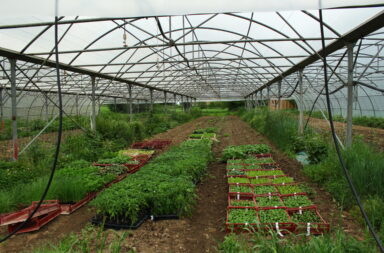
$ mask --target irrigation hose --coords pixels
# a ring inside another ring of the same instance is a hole
[[[335,130],[333,122],[333,118],[330,104],[329,89],[328,90],[327,65],[326,56],[324,53],[323,58],[324,70],[324,74],[326,97],[327,106],[332,135],[334,143],[338,158],[350,188],[351,189],[357,204],[370,231],[375,240],[380,251],[384,253],[384,249],[381,241],[374,229],[369,219],[361,202],[360,197],[353,183],[341,153],[339,145],[337,141]],[[323,52],[325,52],[325,44],[324,33],[323,22],[322,11],[323,10],[319,9],[320,24],[321,38]]]
[[[55,57],[56,65],[57,83],[58,89],[59,111],[59,122],[58,133],[57,137],[56,148],[54,156],[53,164],[52,164],[50,176],[44,191],[36,207],[33,211],[24,222],[19,225],[15,230],[3,238],[0,239],[0,243],[4,242],[14,235],[19,231],[29,222],[40,207],[42,205],[52,183],[56,168],[57,165],[60,148],[62,132],[62,119],[63,115],[62,104],[61,87],[60,78],[59,65],[58,42],[58,18],[56,14],[55,19]]]

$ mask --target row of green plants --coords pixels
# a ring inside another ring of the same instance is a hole
[[[146,123],[150,120],[148,114],[139,120],[129,123],[129,115],[117,113],[113,113],[107,110],[102,112],[98,117],[98,122],[103,122],[98,125],[98,132],[94,133],[90,132],[69,136],[63,141],[59,159],[59,166],[57,172],[60,176],[60,171],[72,166],[78,162],[84,161],[84,168],[89,167],[91,163],[103,159],[99,162],[105,162],[105,159],[117,160],[122,159],[118,154],[118,151],[136,141],[139,141],[146,137],[150,136],[153,131],[147,130],[154,127]],[[0,188],[1,194],[0,209],[0,213],[18,208],[19,203],[26,204],[29,200],[34,201],[39,199],[42,187],[47,183],[47,176],[50,172],[54,148],[54,144],[41,141],[36,141],[16,162],[0,161]],[[175,113],[166,117],[162,116],[152,115],[152,122],[154,117],[157,119],[153,122],[169,121],[171,117],[176,122],[172,125],[181,124],[193,118],[185,113]],[[19,196],[13,197],[19,189],[23,189],[27,184],[36,189],[33,191],[36,196]],[[74,187],[70,188],[70,183],[57,185],[63,192],[82,187],[82,183],[76,182],[80,180],[72,180]],[[83,189],[78,189],[79,196],[83,196]],[[167,124],[167,129],[172,126]],[[54,197],[53,194],[47,197]]]
[[[124,166],[116,164],[106,167],[96,167],[91,165],[91,163],[83,160],[79,160],[70,163],[65,167],[58,170],[55,175],[54,179],[48,192],[46,199],[58,200],[62,203],[75,203],[86,197],[88,193],[96,192],[104,187],[103,186],[117,178],[117,176],[127,172],[127,168]],[[47,184],[49,176],[45,175],[37,178],[31,182],[25,183],[17,183],[10,187],[0,190],[0,213],[5,213],[17,210],[23,207],[29,206],[31,202],[39,200]]]
[[[200,140],[188,140],[177,146],[173,147],[168,151],[160,155],[143,167],[136,173],[102,192],[91,204],[97,208],[99,213],[108,217],[115,218],[127,218],[134,224],[143,212],[148,212],[154,215],[186,215],[191,214],[196,200],[195,185],[205,175],[207,166],[212,157],[211,149],[212,141],[205,139]]]
[[[299,136],[297,130],[297,120],[290,116],[291,112],[287,113],[283,111],[275,112],[270,112],[265,109],[255,109],[257,110],[246,112],[242,112],[241,117],[251,125],[255,129],[264,134],[286,153],[293,156],[296,152],[300,151],[300,147],[309,154],[311,164],[303,166],[303,171],[307,176],[330,192],[341,208],[349,211],[363,225],[365,225],[343,173],[332,141],[329,136],[322,135],[309,128],[305,132],[303,136]],[[378,151],[377,148],[363,141],[362,138],[355,137],[352,146],[342,151],[342,155],[346,163],[349,172],[362,200],[369,217],[382,238],[384,238],[384,219],[382,215],[384,211],[384,189],[383,185],[384,179],[383,169],[384,159],[384,154]]]

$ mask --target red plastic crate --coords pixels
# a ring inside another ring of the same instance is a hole
[[[57,217],[61,214],[61,210],[59,207],[58,209],[50,212],[44,215],[33,218],[21,229],[17,232],[15,233],[17,234],[30,232],[39,230],[42,227]],[[8,225],[8,232],[11,233],[15,231],[22,223],[21,221],[20,223],[12,224]]]
[[[308,197],[307,193],[300,193],[296,194],[289,194],[281,195],[280,193],[280,196],[283,202],[284,202],[284,199],[289,197],[298,196],[305,196],[310,200]],[[302,206],[301,209],[304,210],[314,208],[316,208],[316,206],[314,203],[313,205],[307,206]],[[293,208],[287,207],[288,212],[290,210],[296,210],[299,208]]]
[[[226,232],[228,233],[232,232],[237,233],[243,233],[254,232],[258,231],[259,225],[258,223],[230,223],[229,220],[229,214],[230,210],[237,209],[243,209],[241,208],[229,207],[228,209],[227,207],[226,224]],[[258,218],[257,214],[258,215],[256,210],[254,209],[249,208],[249,210],[254,210],[256,217]]]
[[[238,185],[249,186],[251,190],[251,192],[231,192],[230,190],[230,186],[228,189],[228,196],[232,197],[239,200],[252,200],[254,195],[252,187],[248,184],[228,184],[231,185]]]
[[[280,197],[280,194],[276,193],[272,193],[270,194],[258,195],[254,197],[257,209],[260,210],[266,210],[276,208],[282,208],[286,209],[283,202]],[[280,206],[259,206],[258,203],[258,198],[267,198],[269,197],[278,197],[281,204]]]
[[[257,193],[256,192],[257,187],[266,186],[272,186],[275,190],[273,192],[269,192],[272,194],[277,194],[279,193],[276,187],[274,186],[276,185],[270,184],[265,184],[261,185],[256,185],[252,188],[254,188],[254,196],[257,197],[262,196],[260,197],[264,196],[268,196],[269,193]]]
[[[273,230],[283,235],[286,234],[297,231],[296,230],[296,224],[292,222],[292,221],[287,210],[283,207],[271,207],[269,208],[264,208],[263,211],[274,210],[284,210],[286,213],[290,222],[286,222],[266,223],[260,223],[260,226],[261,230],[266,231]],[[258,213],[260,222],[261,222],[260,215],[260,213]]]
[[[38,201],[34,201],[30,206],[26,208],[19,211],[7,214],[4,215],[0,217],[0,225],[8,225],[23,222],[26,220],[35,209],[37,207]],[[39,208],[32,218],[42,216],[57,210],[60,209],[60,205],[58,201],[56,200],[47,200],[43,202],[43,203]]]
[[[88,203],[94,198],[96,197],[97,193],[91,193],[89,194],[81,200],[74,204],[61,204],[61,214],[68,215],[72,213],[81,207]]]
[[[228,208],[232,208],[249,209],[256,209],[256,205],[255,201],[253,197],[249,199],[237,199],[237,197],[235,196],[233,196],[229,194],[228,197]],[[233,206],[231,205],[232,201],[238,201],[236,200],[248,201],[252,202],[254,206]]]
[[[327,233],[330,231],[330,224],[325,221],[322,217],[318,211],[316,207],[309,207],[311,208],[299,209],[300,208],[288,210],[288,212],[290,215],[301,210],[302,212],[306,212],[310,211],[315,213],[319,218],[320,222],[311,223],[307,223],[301,222],[297,223],[295,231],[296,233],[301,234],[305,233],[307,236],[312,235],[318,235],[322,234]]]

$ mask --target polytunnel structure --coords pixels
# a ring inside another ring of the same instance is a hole
[[[362,223],[360,211],[380,250],[384,251],[380,238],[384,230],[381,216],[376,221],[366,213],[362,203],[384,209],[382,169],[384,142],[374,140],[378,136],[384,136],[382,130],[362,129],[353,136],[363,133],[358,141],[352,142],[353,119],[370,120],[384,124],[379,118],[384,118],[384,3],[378,0],[365,0],[363,4],[353,0],[306,0],[232,1],[228,0],[190,1],[182,0],[82,1],[16,0],[0,10],[0,226],[8,225],[8,231],[0,230],[0,244],[18,233],[35,231],[62,214],[69,215],[93,200],[92,225],[104,225],[115,220],[121,228],[136,229],[147,220],[178,219],[184,215],[191,215],[196,205],[203,221],[192,225],[193,218],[180,225],[188,240],[192,234],[197,244],[215,234],[224,240],[222,224],[211,224],[211,220],[226,221],[225,233],[250,231],[249,226],[257,231],[276,231],[279,238],[291,233],[308,236],[330,232],[330,224],[324,220],[318,211],[329,211],[328,219],[348,233],[350,228],[337,223],[335,202],[352,210]],[[145,241],[162,235],[165,230],[157,233],[154,224],[143,242],[167,253],[172,248],[157,248],[159,242]],[[313,186],[325,196],[318,197],[310,186],[295,182],[294,178],[319,185]],[[76,229],[81,230],[90,217],[80,216]],[[216,217],[216,205],[224,207],[227,217]],[[214,183],[204,185],[205,189],[196,191],[205,176]],[[294,109],[282,112],[284,99]],[[342,215],[338,218],[352,223],[353,218]],[[201,252],[209,252],[207,245],[201,244]],[[315,110],[324,120],[311,117]],[[332,116],[342,121],[336,128]],[[15,218],[12,212],[21,213],[22,218]],[[317,127],[315,121],[328,124]],[[179,244],[168,235],[170,243]],[[136,249],[126,246],[127,253]],[[209,231],[200,237],[199,231]],[[306,129],[311,118],[313,123]]]

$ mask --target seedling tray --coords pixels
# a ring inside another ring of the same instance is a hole
[[[260,211],[258,214],[260,222],[260,228],[265,231],[273,230],[281,234],[287,234],[295,231],[296,229],[296,225],[291,219],[286,209],[282,207],[270,207],[272,208],[267,208],[263,209],[263,211],[276,210],[283,210],[286,214],[288,218],[288,222],[262,222],[262,220],[260,216]]]
[[[88,203],[94,198],[95,198],[97,194],[95,193],[90,193],[84,198],[76,203],[72,204],[61,204],[61,214],[66,215],[68,215],[74,212],[80,208],[81,207]]]
[[[140,217],[136,222],[132,224],[133,223],[129,220],[125,220],[123,219],[120,221],[106,217],[105,222],[103,216],[99,215],[94,216],[91,221],[93,225],[101,226],[105,229],[111,229],[118,230],[127,229],[134,230],[140,227],[149,217],[149,215],[145,214]]]
[[[18,234],[36,231],[48,223],[53,220],[61,214],[61,209],[59,208],[56,210],[48,213],[44,215],[32,218],[27,224],[23,226],[23,228],[17,231],[16,234]],[[8,227],[8,232],[11,233],[15,231],[22,223],[22,222],[14,224],[10,224]]]
[[[299,194],[280,195],[282,200],[285,204],[285,200],[289,198],[294,198],[295,196],[299,197],[305,197],[308,201],[312,202],[308,197],[306,193],[301,193]],[[287,210],[297,210],[298,208],[302,208],[300,209],[304,210],[312,208],[315,208],[316,206],[313,202],[311,205],[307,205],[292,207],[286,206],[287,208]]]
[[[278,194],[278,190],[277,189],[273,184],[268,184],[270,185],[265,185],[255,186],[253,187],[254,191],[254,195],[255,197],[262,196],[267,196],[270,194],[268,193],[274,194]],[[267,192],[265,191],[262,192],[258,191],[258,188],[261,187],[267,187],[265,186],[270,186],[267,188],[271,188],[271,190]]]
[[[281,196],[304,195],[306,194],[304,190],[300,188],[301,183],[289,183],[285,184],[277,184],[275,185],[281,195]],[[289,193],[283,190],[278,188],[290,187],[288,186],[295,186],[299,187],[299,190],[296,192],[289,192]]]
[[[259,226],[257,212],[255,209],[247,209],[250,210],[254,210],[257,221],[257,223],[231,223],[229,220],[229,215],[230,211],[236,209],[241,209],[236,207],[237,208],[229,208],[227,209],[226,224],[226,232],[228,233],[232,232],[237,233],[245,233],[254,232],[258,231]]]
[[[13,224],[23,222],[27,219],[37,206],[39,202],[37,201],[33,201],[31,205],[31,206],[28,207],[19,211],[18,211],[0,216],[0,224],[1,226]],[[43,202],[43,203],[37,211],[33,216],[32,218],[39,217],[58,210],[60,209],[60,205],[58,200],[47,200]]]
[[[313,212],[314,215],[318,217],[319,221],[317,222],[309,222],[311,223],[303,222],[297,222],[296,228],[295,231],[296,233],[301,234],[305,233],[307,236],[312,235],[318,235],[322,234],[327,233],[330,231],[330,224],[325,221],[322,217],[318,211],[316,207],[309,207],[311,208],[301,209],[292,209],[287,212],[292,216],[294,213],[303,212]]]
[[[261,154],[255,154],[253,155],[257,158],[263,158],[272,157],[272,154],[270,153],[265,153]]]
[[[255,201],[253,197],[250,199],[237,199],[237,196],[232,195],[228,195],[228,207],[231,208],[249,209],[256,209],[256,205]],[[249,202],[250,205],[234,205],[235,201],[236,202],[239,201],[241,203],[240,201],[244,201]]]
[[[276,163],[268,163],[266,164],[260,164],[260,166],[264,169],[275,169],[281,167]]]
[[[283,202],[280,197],[279,194],[275,193],[274,194],[270,193],[272,194],[267,194],[263,196],[259,196],[255,197],[256,208],[259,210],[267,210],[273,208],[285,208],[283,209],[287,208],[285,207]],[[277,199],[279,203],[278,205],[261,205],[261,201],[260,198],[270,198]]]

